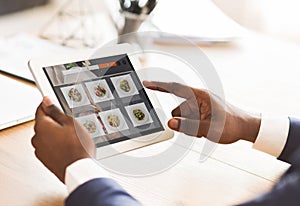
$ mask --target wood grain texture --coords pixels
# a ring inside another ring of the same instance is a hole
[[[4,130],[0,132],[0,185],[1,183],[0,192],[0,205],[29,206],[38,206],[63,205],[63,201],[67,194],[65,187],[61,182],[38,161],[34,155],[34,150],[31,144],[31,138],[33,135],[33,122],[29,122],[15,127]]]
[[[258,165],[252,164],[245,167],[242,163],[248,158],[253,159],[251,151],[243,150],[242,146],[236,145],[235,147],[217,151],[209,158],[205,162],[199,163],[199,153],[196,148],[191,148],[183,159],[171,168],[155,175],[136,178],[116,174],[112,172],[109,174],[116,180],[135,197],[145,205],[168,205],[172,206],[181,205],[232,205],[252,198],[259,194],[269,190],[278,176],[284,171],[286,167],[280,163],[265,175],[264,172],[260,172],[262,165],[266,168],[275,163],[270,163],[269,159],[263,154],[259,154],[266,159],[261,159]],[[31,145],[30,140],[33,134],[33,122],[29,122],[0,132],[0,180],[1,184],[0,191],[0,205],[32,206],[39,206],[62,205],[67,193],[64,185],[37,160],[34,155],[34,150]],[[127,153],[127,155],[136,156],[146,156],[154,154],[164,149],[173,145],[173,141],[167,141]],[[244,155],[241,155],[240,149],[244,151]],[[180,151],[181,146],[176,145]],[[115,161],[112,157],[110,161]]]

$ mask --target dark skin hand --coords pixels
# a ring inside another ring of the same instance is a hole
[[[218,143],[227,144],[235,142],[239,140],[246,140],[251,142],[255,142],[260,126],[260,116],[251,115],[230,104],[223,104],[220,98],[204,90],[193,88],[176,83],[154,82],[144,81],[144,85],[148,88],[154,90],[171,93],[175,95],[187,99],[172,111],[173,118],[169,119],[168,126],[172,129],[190,135],[198,137],[206,137],[210,140]],[[38,159],[64,183],[66,167],[79,159],[95,157],[95,147],[93,142],[86,130],[76,121],[71,117],[66,115],[49,100],[46,96],[37,110],[35,121],[35,134],[31,141],[35,149],[35,153]],[[224,116],[225,126],[220,123]],[[211,136],[207,131],[212,131]],[[215,136],[221,137],[216,139]]]
[[[76,121],[71,117],[64,114],[59,108],[54,105],[48,97],[45,97],[40,105],[37,109],[35,119],[35,124],[34,128],[35,134],[32,139],[32,144],[35,149],[35,154],[38,159],[64,183],[65,178],[65,173],[67,166],[80,159],[95,157],[95,147],[93,142],[86,130]]]
[[[177,83],[171,83],[150,81],[143,81],[144,86],[150,89],[173,94],[186,100],[172,111],[172,117],[168,122],[169,128],[192,136],[201,137],[206,137],[212,141],[223,144],[229,144],[241,140],[246,140],[254,143],[259,131],[261,119],[258,115],[252,115],[234,106],[227,103],[224,104],[220,98],[215,95],[208,92],[208,91],[190,87]],[[225,122],[224,129],[222,125],[222,118]],[[212,108],[214,108],[214,112],[212,112]],[[208,133],[209,129],[211,133]]]

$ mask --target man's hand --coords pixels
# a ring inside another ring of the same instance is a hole
[[[190,135],[200,137],[204,136],[213,141],[218,143],[227,144],[235,142],[241,139],[246,140],[251,142],[255,142],[260,126],[261,117],[257,116],[251,115],[230,104],[224,104],[220,98],[204,90],[193,88],[177,83],[153,82],[144,81],[143,83],[147,88],[163,92],[171,93],[186,100],[173,110],[172,113],[173,118],[169,119],[168,126],[172,129]],[[208,135],[209,130],[216,136],[222,136],[219,138]],[[223,126],[222,119],[225,120],[224,128],[219,128]],[[214,111],[212,113],[212,107]]]
[[[34,131],[35,129],[35,134],[31,141],[35,149],[35,154],[39,160],[63,182],[65,177],[65,171],[68,166],[79,159],[88,158],[95,155],[95,146],[90,136],[84,128],[71,117],[66,115],[51,102],[49,98],[45,97],[40,105],[37,109],[36,113]]]

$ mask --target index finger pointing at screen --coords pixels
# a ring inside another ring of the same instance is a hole
[[[144,86],[148,88],[149,89],[155,90],[168,93],[171,93],[179,97],[181,97],[187,99],[191,98],[195,98],[195,92],[193,88],[179,83],[171,82],[166,82],[148,81],[143,81]]]

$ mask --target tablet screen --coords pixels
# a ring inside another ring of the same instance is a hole
[[[74,117],[89,132],[98,148],[109,143],[114,143],[158,132],[165,130],[164,129],[132,65],[128,56],[126,54],[114,56],[88,60],[47,67],[43,69],[65,113]]]

